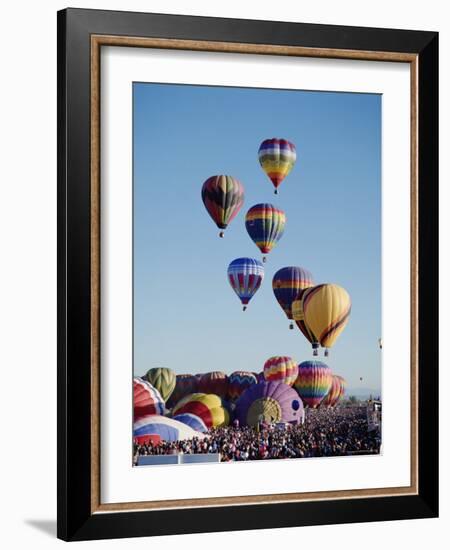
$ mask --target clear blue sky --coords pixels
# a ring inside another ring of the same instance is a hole
[[[377,341],[381,330],[381,96],[372,94],[331,93],[135,83],[133,92],[134,110],[134,370],[139,376],[153,366],[167,366],[179,373],[194,373],[220,370],[229,373],[235,370],[261,371],[266,359],[273,355],[290,355],[299,362],[312,357],[310,346],[298,329],[288,330],[288,321],[273,295],[271,281],[276,270],[286,265],[299,265],[311,270],[316,283],[333,282],[346,287],[352,298],[352,312],[349,324],[325,360],[335,373],[343,375],[351,388],[365,387],[378,391],[381,386],[381,356]],[[285,211],[287,218],[285,234],[268,256],[263,285],[252,299],[245,314],[227,279],[227,266],[235,258],[245,256],[261,259],[261,254],[244,229],[245,211],[258,202],[271,202]],[[230,174],[244,184],[246,196],[243,208],[228,228],[224,239],[218,238],[218,230],[205,209],[200,194],[203,181],[215,174]],[[272,137],[283,137],[295,143],[297,150],[297,164],[280,186],[278,196],[273,194],[273,186],[259,165],[257,152],[261,141]]]

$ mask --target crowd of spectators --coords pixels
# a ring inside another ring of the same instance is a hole
[[[368,427],[366,407],[350,407],[331,409],[307,409],[304,424],[290,425],[268,425],[264,423],[256,427],[241,427],[236,424],[225,427],[210,429],[205,438],[173,442],[150,443],[142,445],[135,443],[134,448],[135,463],[140,455],[195,454],[219,453],[221,462],[271,459],[339,456],[355,454],[375,454],[380,452],[381,439],[379,430],[369,431]]]

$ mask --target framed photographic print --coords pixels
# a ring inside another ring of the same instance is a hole
[[[75,540],[433,517],[438,515],[437,202],[438,35],[433,32],[380,29],[89,10],[68,9],[58,13],[58,264],[59,268],[58,431],[58,537]]]

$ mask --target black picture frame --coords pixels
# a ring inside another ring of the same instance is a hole
[[[66,9],[58,13],[58,470],[58,537],[65,540],[79,540],[266,528],[437,517],[438,511],[438,33],[431,32],[324,25],[77,9]],[[418,363],[427,367],[418,370],[418,491],[416,495],[246,505],[245,515],[241,506],[205,507],[197,508],[93,513],[91,500],[93,479],[91,452],[91,306],[91,195],[91,149],[90,72],[92,35],[126,36],[322,48],[352,51],[403,52],[417,55],[418,65],[418,315]]]

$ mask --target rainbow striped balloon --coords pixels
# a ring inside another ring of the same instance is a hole
[[[305,405],[311,408],[316,408],[327,394],[331,388],[332,382],[332,371],[325,363],[314,360],[309,360],[303,362],[298,365],[298,377],[293,386],[297,391]]]
[[[291,171],[296,161],[296,149],[294,144],[284,139],[273,138],[264,140],[261,144],[258,153],[259,161],[262,168],[272,182],[275,188],[275,193],[277,193],[277,189],[283,180]]]
[[[249,209],[246,215],[245,223],[247,231],[250,237],[264,255],[270,252],[282,236],[284,232],[286,217],[284,212],[273,205],[268,203],[261,203],[255,205]],[[266,261],[264,256],[263,261]]]
[[[298,367],[295,361],[291,357],[285,356],[273,356],[266,361],[264,365],[264,377],[266,381],[275,381],[282,382],[290,386],[292,386],[296,380],[298,375]]]

